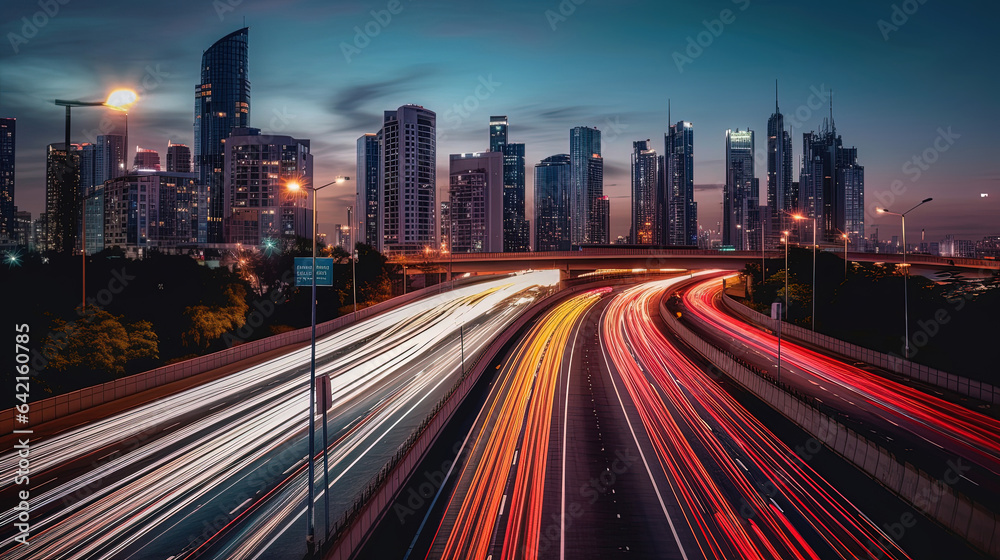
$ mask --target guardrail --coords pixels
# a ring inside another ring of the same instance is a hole
[[[822,443],[928,517],[963,538],[976,548],[995,558],[1000,558],[1000,520],[995,513],[952,488],[951,484],[957,482],[959,473],[951,472],[950,464],[940,477],[935,477],[909,463],[901,463],[892,453],[800,400],[771,381],[762,377],[736,361],[725,352],[703,340],[682,324],[666,307],[662,299],[659,308],[661,317],[681,339],[708,360],[723,373],[757,396]],[[953,474],[956,480],[948,483]]]
[[[153,369],[112,381],[29,403],[28,423],[15,423],[15,408],[0,411],[0,430],[10,433],[15,429],[35,428],[40,424],[147,390],[158,387],[290,345],[306,342],[311,339],[311,326],[241,344],[210,354]],[[428,287],[358,310],[356,315],[351,313],[317,325],[317,337],[326,335],[338,329],[406,304],[425,296],[450,290],[472,283],[484,281],[489,278],[480,276],[460,279]]]
[[[882,353],[806,329],[783,321],[781,327],[782,336],[799,340],[825,349],[832,352],[891,371],[895,373],[995,405],[1000,404],[1000,389],[988,383],[973,380],[948,373],[895,356]],[[776,331],[778,321],[740,303],[723,293],[722,300],[725,307],[737,315],[753,323],[757,323]]]

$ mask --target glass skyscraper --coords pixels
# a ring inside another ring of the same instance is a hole
[[[206,186],[209,201],[208,216],[208,243],[224,243],[223,217],[224,213],[224,141],[234,128],[249,128],[250,100],[250,83],[248,77],[248,28],[242,28],[220,39],[203,53],[201,67],[201,82],[195,87],[195,120],[194,124],[195,150],[195,164],[201,183]]]
[[[0,118],[0,236],[13,237],[15,216],[14,195],[16,119],[12,118]]]
[[[662,243],[666,245],[697,246],[697,206],[694,201],[693,160],[693,126],[691,122],[679,121],[670,127],[665,136],[665,171],[667,227],[663,230],[666,236]]]
[[[603,167],[603,162],[600,158],[601,154],[601,132],[597,128],[585,127],[575,127],[570,131],[571,185],[571,224],[573,244],[581,244],[590,242],[591,224],[594,216],[595,200],[603,195],[603,168],[599,174],[592,167],[596,165]],[[591,163],[592,159],[600,160],[599,164]]]
[[[738,250],[759,250],[760,232],[757,228],[757,207],[759,203],[759,183],[755,176],[754,143],[754,134],[752,130],[740,131],[726,130],[726,180],[723,191],[722,242],[724,246],[732,246]]]
[[[358,241],[373,247],[378,247],[378,240],[381,230],[380,214],[379,181],[381,149],[380,143],[381,135],[372,133],[366,133],[357,139],[357,184],[356,218],[358,230]]]
[[[664,223],[659,211],[660,201],[659,191],[661,186],[659,163],[660,159],[655,150],[651,149],[649,140],[633,141],[633,152],[631,158],[632,212],[632,242],[638,244],[660,244],[662,235],[661,230]]]
[[[798,193],[792,180],[792,143],[790,131],[785,130],[783,116],[779,111],[776,90],[775,111],[767,121],[767,204],[774,224],[778,225],[781,231],[787,230],[790,223],[789,214],[797,211],[799,206]],[[776,237],[776,232],[767,232],[770,240]],[[775,243],[771,241],[769,245]]]
[[[858,164],[856,148],[845,148],[841,137],[837,134],[832,119],[825,119],[819,132],[803,133],[803,153],[799,192],[801,211],[806,216],[817,220],[817,239],[832,242],[839,242],[840,231],[855,239],[864,236],[864,167]],[[811,239],[811,221],[803,220],[800,224],[800,239]]]
[[[570,227],[570,178],[571,156],[567,154],[558,154],[544,159],[535,166],[535,251],[566,251],[571,249],[572,243]]]
[[[529,226],[525,216],[525,174],[524,143],[508,143],[508,121],[506,116],[490,116],[489,140],[490,152],[503,152],[503,252],[526,252],[529,247]]]

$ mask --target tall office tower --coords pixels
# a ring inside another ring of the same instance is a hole
[[[525,145],[521,143],[508,143],[503,146],[504,172],[504,252],[526,252],[529,248],[529,223],[525,218]]]
[[[74,251],[79,228],[80,210],[79,175],[79,157],[71,148],[68,154],[64,143],[54,143],[47,146],[46,173],[46,181],[47,249],[69,254]]]
[[[631,156],[632,216],[632,242],[638,244],[660,244],[662,236],[661,230],[664,224],[659,207],[661,181],[660,158],[650,146],[650,140],[633,141],[633,152]]]
[[[571,183],[571,156],[567,154],[559,154],[543,159],[540,163],[535,165],[535,236],[534,251],[566,251],[572,248],[572,234],[570,226],[571,203],[570,199]]]
[[[380,176],[381,138],[380,134],[366,133],[357,139],[357,169],[356,180],[357,196],[356,207],[357,237],[359,242],[375,247],[379,246],[379,240],[381,229],[380,215],[379,180]]]
[[[784,119],[778,107],[777,90],[776,86],[775,111],[767,121],[767,204],[775,228],[781,228],[766,232],[767,247],[776,246],[779,232],[789,230],[791,225],[789,214],[797,212],[799,207],[797,184],[792,182],[792,132],[784,128]]]
[[[96,164],[97,160],[97,145],[90,143],[84,143],[80,144],[73,144],[73,150],[77,153],[80,163],[80,181],[79,185],[80,193],[84,196],[90,193],[97,184],[97,168]]]
[[[504,215],[503,154],[498,151],[450,155],[450,186],[449,197],[451,250],[457,253],[500,252],[504,251]]]
[[[191,150],[189,146],[182,144],[176,144],[169,141],[166,156],[166,172],[174,172],[187,173],[192,172]]]
[[[30,243],[32,219],[30,211],[20,211],[15,208],[15,214],[12,238],[18,246],[28,247]]]
[[[450,233],[451,231],[451,222],[450,205],[449,201],[442,201],[440,204],[440,220],[441,242],[440,247],[442,251],[446,251],[450,253],[452,249]]]
[[[116,134],[98,135],[95,151],[94,185],[100,185],[108,180],[122,176],[128,172],[126,165],[126,149],[124,136]]]
[[[697,246],[697,206],[694,201],[693,158],[693,126],[691,122],[679,121],[670,127],[665,136],[665,165],[666,205],[667,220],[666,237],[662,242],[667,245]]]
[[[755,176],[754,143],[754,134],[752,130],[740,131],[726,130],[726,180],[723,192],[723,245],[733,247],[738,250],[756,250],[760,248],[761,233],[757,225],[760,221],[757,207],[759,203],[759,182]]]
[[[819,132],[803,133],[803,157],[799,180],[800,184],[800,209],[806,217],[817,219],[817,239],[829,242],[839,242],[841,231],[855,239],[864,235],[864,167],[858,164],[856,148],[844,148],[841,137],[836,134],[831,111],[830,120],[825,119]],[[811,220],[802,220],[800,224],[800,239],[811,240]]]
[[[14,197],[15,191],[15,158],[16,118],[0,118],[0,237],[6,236],[11,237],[14,229],[15,211]]]
[[[508,142],[508,122],[506,116],[490,116],[490,135],[489,133],[490,146],[489,151],[494,152],[504,152],[504,147]]]
[[[126,175],[109,180],[99,189],[104,206],[104,236],[100,246],[93,248],[99,250],[118,246],[130,256],[143,256],[148,250],[169,251],[180,245],[194,244],[197,236],[197,223],[195,218],[198,187],[198,176],[194,173],[151,171],[134,171]]]
[[[379,210],[383,229],[378,250],[383,251],[413,253],[422,252],[427,247],[437,246],[436,199],[436,116],[434,112],[417,105],[404,105],[394,111],[385,111],[382,132],[382,144],[380,198],[381,204]]]
[[[37,219],[32,222],[32,228],[31,241],[29,244],[29,250],[37,252],[42,252],[48,250],[48,221],[46,212],[41,212]]]
[[[597,128],[583,127],[576,127],[570,130],[571,184],[571,218],[572,243],[577,245],[590,242],[588,238],[594,205],[594,199],[603,195],[603,184],[592,182],[596,176],[591,169],[591,159],[601,159],[601,132]],[[603,166],[603,160],[599,165]]]
[[[603,244],[608,242],[609,232],[609,223],[606,224],[601,214],[604,196],[603,189],[603,177],[604,165],[603,158],[597,153],[587,159],[587,176],[589,204],[587,230],[585,238],[587,243]]]
[[[312,185],[313,157],[310,152],[310,140],[281,135],[261,135],[260,130],[253,128],[235,128],[225,143],[224,166],[224,211],[223,218],[225,243],[240,243],[251,246],[260,245],[265,238],[298,237],[312,238],[311,208],[312,198],[308,191],[292,192],[286,188],[287,182],[296,181],[304,185]]]
[[[161,167],[159,153],[155,150],[142,148],[137,146],[132,167],[134,171],[161,171]]]
[[[225,179],[224,157],[225,151],[224,142],[235,128],[245,128],[249,126],[250,103],[250,82],[248,78],[248,28],[242,28],[220,39],[203,53],[201,68],[201,81],[195,88],[194,126],[195,164],[201,182],[207,189],[208,197],[207,234],[209,243],[220,243],[224,241],[223,217],[226,211],[223,192]]]
[[[593,213],[594,219],[592,225],[591,242],[598,244],[610,244],[610,200],[608,196],[604,195],[594,200],[594,209]]]

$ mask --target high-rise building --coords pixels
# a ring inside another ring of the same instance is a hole
[[[85,250],[87,254],[94,254],[105,248],[104,241],[104,213],[105,209],[104,198],[104,184],[95,187],[86,194],[83,203],[83,210],[85,217],[83,227],[85,227]]]
[[[504,200],[504,160],[502,152],[479,152],[464,154],[451,154],[450,159],[450,188],[449,195],[451,250],[456,253],[500,252],[504,250],[503,204]]]
[[[799,178],[800,186],[800,211],[808,218],[817,218],[817,239],[829,242],[838,242],[842,231],[852,239],[860,239],[864,233],[864,167],[858,164],[857,148],[844,148],[841,136],[837,135],[831,114],[830,120],[825,119],[819,132],[804,133],[802,167]],[[800,239],[811,239],[812,220],[802,220],[800,224]]]
[[[287,190],[286,185],[293,180],[307,186],[312,184],[313,158],[310,152],[310,141],[282,135],[262,135],[258,128],[235,128],[225,143],[224,210],[225,242],[254,246],[261,244],[265,238],[296,237],[312,238],[311,208],[312,198],[307,191],[295,192]]]
[[[694,200],[693,124],[689,122],[679,121],[670,127],[665,136],[665,146],[664,163],[666,195],[665,206],[667,217],[666,237],[662,242],[667,245],[697,246],[697,206]]]
[[[436,116],[434,112],[417,105],[404,105],[393,111],[385,111],[382,132],[381,182],[380,187],[381,197],[380,212],[383,229],[378,249],[382,251],[412,253],[421,252],[427,247],[437,246],[436,159]]]
[[[159,153],[155,150],[142,148],[137,146],[132,168],[135,171],[162,171],[161,167]]]
[[[201,68],[201,81],[195,88],[194,132],[195,144],[195,163],[201,184],[206,186],[208,195],[207,234],[209,243],[220,243],[224,241],[223,217],[226,211],[223,191],[225,180],[225,150],[224,143],[234,129],[249,127],[250,101],[250,82],[248,78],[248,28],[242,28],[220,39],[203,53]]]
[[[350,224],[334,224],[334,241],[333,245],[342,248],[350,254],[352,251],[351,226]]]
[[[529,248],[529,222],[525,218],[525,145],[521,143],[508,143],[503,146],[504,176],[504,252],[526,252]]]
[[[199,187],[197,173],[171,173],[159,171],[135,171],[126,175],[110,180],[103,185],[102,193],[104,208],[104,230],[103,245],[94,249],[117,247],[125,250],[129,256],[143,256],[148,250],[169,251],[180,245],[194,244],[197,240],[197,211],[195,207],[199,202]]]
[[[571,219],[572,243],[577,245],[590,242],[589,235],[593,218],[594,200],[603,195],[603,160],[601,160],[601,132],[595,127],[576,127],[570,130],[571,186]],[[601,166],[601,172],[595,172],[596,166]],[[601,161],[596,163],[590,160]],[[601,178],[598,182],[597,177]]]
[[[449,201],[442,201],[440,204],[440,212],[441,250],[449,252],[451,251],[451,239],[450,235],[451,229],[451,222],[450,205]]]
[[[169,141],[166,156],[166,172],[172,172],[189,173],[193,171],[192,167],[191,150],[189,146],[182,144],[176,144]]]
[[[38,252],[42,252],[48,250],[48,221],[46,213],[42,211],[37,219],[32,222],[31,240],[29,244],[29,250]]]
[[[661,159],[651,147],[650,140],[633,141],[633,152],[631,156],[632,220],[632,242],[638,244],[658,244],[662,242],[662,230],[664,222],[660,207],[661,174],[660,167]]]
[[[15,192],[15,158],[16,118],[0,118],[0,237],[6,236],[11,237],[13,233],[15,216],[14,196]]]
[[[126,167],[126,149],[124,136],[116,134],[98,135],[94,156],[94,186],[102,185],[105,181],[125,175],[129,171]]]
[[[80,181],[79,185],[80,193],[85,196],[90,193],[97,184],[97,144],[87,143],[73,144],[73,150],[77,153],[80,164]]]
[[[723,192],[723,207],[722,244],[740,250],[756,250],[760,248],[761,233],[758,226],[760,222],[758,209],[759,201],[759,182],[755,176],[754,141],[754,134],[752,130],[740,131],[726,130],[726,180]]]
[[[356,177],[357,193],[357,223],[358,238],[360,242],[374,247],[379,246],[379,239],[381,235],[379,181],[380,177],[381,139],[380,134],[366,133],[357,139],[357,173]]]
[[[791,223],[789,215],[798,211],[799,206],[797,184],[792,182],[792,132],[785,129],[783,116],[778,107],[777,91],[776,87],[775,111],[767,121],[767,203],[773,223],[777,229],[773,231],[765,231],[768,248],[776,246],[779,231],[789,230]]]
[[[591,242],[598,244],[610,244],[610,200],[608,196],[603,195],[595,200],[593,213],[594,219],[592,225]]]
[[[46,173],[46,233],[47,249],[70,255],[74,251],[79,230],[81,202],[79,187],[79,157],[71,148],[68,154],[64,143],[54,143],[47,146]]]
[[[571,183],[571,156],[567,154],[559,154],[543,159],[540,163],[535,165],[535,236],[534,251],[566,251],[572,248],[572,234],[570,226],[571,203],[570,199]]]
[[[504,147],[508,142],[508,122],[506,116],[490,116],[489,151],[494,152],[504,152]]]
[[[27,248],[30,244],[32,223],[30,211],[20,211],[15,208],[15,214],[12,238],[17,245]]]

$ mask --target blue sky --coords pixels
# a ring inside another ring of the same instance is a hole
[[[0,115],[18,117],[16,204],[36,214],[44,209],[44,145],[63,140],[63,112],[51,103],[56,98],[99,100],[114,86],[140,87],[141,99],[129,114],[130,144],[164,151],[168,140],[192,145],[194,94],[202,50],[245,23],[250,26],[251,125],[265,130],[312,140],[318,183],[343,175],[355,176],[355,141],[360,134],[379,130],[382,111],[407,103],[421,104],[439,114],[438,181],[442,194],[447,182],[447,154],[487,148],[489,115],[507,114],[511,141],[526,143],[529,217],[534,163],[549,155],[568,152],[569,128],[596,125],[604,134],[605,192],[612,197],[612,237],[628,233],[629,159],[632,141],[650,138],[661,152],[670,98],[673,120],[695,124],[695,178],[700,224],[712,228],[720,220],[725,130],[749,127],[757,132],[757,152],[765,150],[766,121],[774,107],[774,79],[779,81],[781,110],[799,125],[794,129],[794,155],[801,155],[801,132],[817,129],[828,114],[826,91],[833,90],[835,123],[846,144],[856,146],[865,171],[869,207],[879,201],[898,211],[932,195],[936,200],[912,216],[910,235],[924,227],[931,242],[949,234],[971,239],[1000,234],[1000,187],[996,58],[1000,50],[991,38],[1000,5],[973,1],[844,2],[724,0],[682,2],[578,0],[471,3],[416,0],[350,2],[223,0],[154,4],[116,1],[50,0],[59,12],[43,18],[39,1],[7,0],[0,9]],[[344,208],[354,191],[354,182],[324,190],[319,210],[321,227],[347,220]],[[86,141],[101,125],[102,117],[112,124],[119,115],[97,108],[74,110],[72,141]],[[899,233],[897,220],[868,217],[867,224],[879,224],[882,239]],[[765,185],[766,168],[759,163],[756,174]]]

